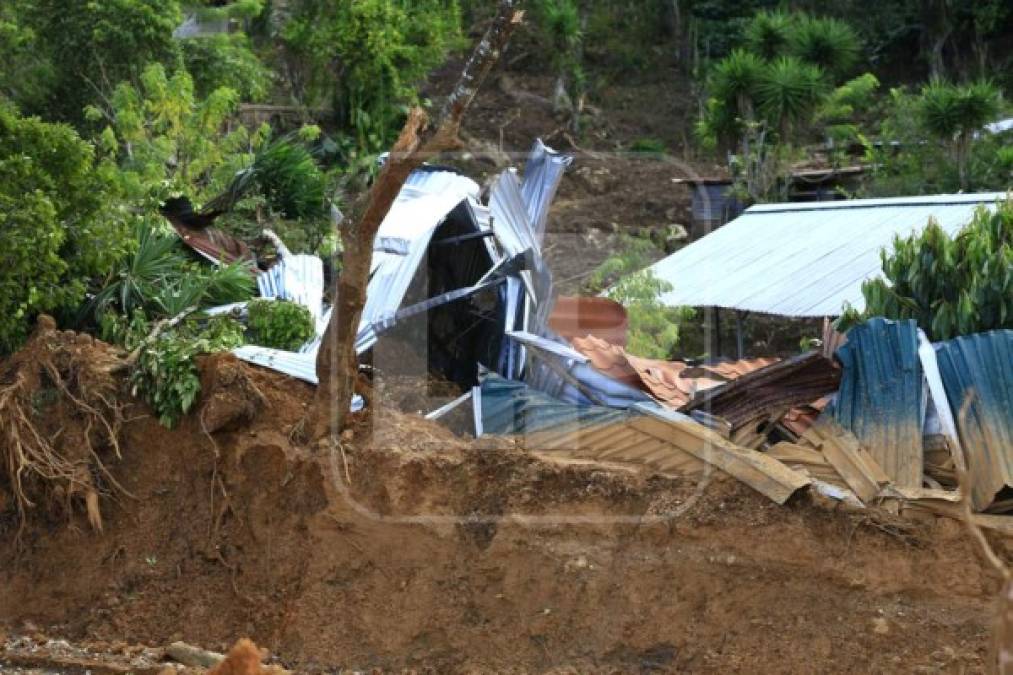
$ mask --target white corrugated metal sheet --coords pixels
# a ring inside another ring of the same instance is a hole
[[[357,349],[360,353],[372,346],[376,338],[374,327],[391,319],[401,305],[405,294],[427,250],[433,233],[451,211],[464,200],[477,198],[480,189],[473,180],[448,171],[426,171],[413,172],[378,230],[366,300],[358,332]],[[394,251],[403,250],[404,254]]]
[[[979,206],[994,208],[996,200],[1005,198],[1003,192],[827,202],[756,205],[724,226],[650,267],[658,277],[672,284],[673,290],[661,296],[661,301],[670,306],[712,306],[788,316],[836,316],[846,302],[859,309],[865,308],[860,286],[864,280],[881,275],[880,251],[898,235],[904,236],[923,230],[931,216],[951,235],[968,223]]]
[[[573,161],[573,156],[559,154],[544,144],[541,139],[536,139],[524,168],[524,175],[521,193],[527,208],[532,230],[539,245],[543,244],[546,228],[549,208],[563,174]]]

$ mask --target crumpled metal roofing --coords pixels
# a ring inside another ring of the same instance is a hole
[[[356,347],[360,353],[371,347],[377,339],[378,327],[390,321],[400,306],[415,274],[424,257],[433,234],[449,213],[463,201],[478,198],[479,186],[471,179],[452,172],[426,170],[413,172],[379,228],[371,266],[371,275],[367,290],[367,296],[360,323]]]
[[[947,233],[954,234],[970,221],[977,207],[993,208],[997,200],[1006,198],[1003,192],[823,202],[754,205],[736,219],[649,267],[656,276],[674,286],[659,299],[669,306],[712,306],[790,316],[839,316],[845,303],[863,310],[862,281],[881,275],[880,250],[889,246],[895,236],[921,231],[932,216]]]
[[[778,362],[777,358],[746,359],[703,366],[691,366],[681,361],[668,361],[636,357],[621,347],[591,335],[580,338],[573,338],[572,343],[577,350],[589,359],[592,365],[599,371],[613,379],[648,392],[655,398],[668,406],[679,408],[692,400],[697,393],[719,386],[742,375]]]
[[[571,347],[558,336],[544,337],[525,332],[508,331],[507,335],[512,341],[526,346],[529,354],[528,367],[524,379],[530,386],[563,402],[580,405],[596,404],[624,410],[640,403],[654,402],[640,388],[615,379],[589,365],[589,359]]]
[[[257,277],[258,289],[262,297],[278,298],[298,303],[308,308],[317,322],[321,320],[324,284],[323,262],[318,256],[301,254],[297,255],[288,254],[277,263]]]
[[[923,451],[922,432],[925,418],[926,398],[922,368],[918,353],[918,329],[915,320],[893,321],[881,318],[873,318],[847,332],[847,342],[835,353],[844,370],[837,397],[833,405],[833,416],[840,425],[854,433],[898,487],[921,487],[923,472]]]
[[[840,373],[836,365],[819,351],[811,351],[750,371],[716,387],[706,390],[682,407],[683,411],[701,410],[720,417],[730,423],[733,435],[753,424],[771,419],[793,407],[806,404],[837,390],[840,382]]]
[[[481,416],[481,428],[484,433],[499,434],[525,434],[547,429],[559,430],[564,428],[616,423],[628,418],[631,413],[602,406],[589,405],[580,406],[558,400],[547,394],[531,388],[527,384],[490,374],[481,383],[479,396],[475,398],[476,412]]]
[[[936,354],[948,401],[956,419],[960,442],[967,460],[973,503],[977,511],[986,508],[1004,486],[1013,486],[1013,330],[997,330],[958,338],[935,345]],[[960,414],[969,395],[970,399],[965,416]]]
[[[525,164],[521,194],[526,204],[532,231],[539,246],[543,243],[547,224],[548,212],[563,174],[573,161],[572,155],[563,155],[545,145],[541,139],[537,138]]]

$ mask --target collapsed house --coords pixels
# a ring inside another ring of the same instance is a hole
[[[725,473],[781,504],[807,485],[832,499],[859,507],[878,503],[947,513],[958,499],[954,469],[967,452],[976,510],[1013,511],[1013,423],[1012,330],[931,345],[912,322],[871,321],[842,336],[827,328],[823,348],[786,359],[766,358],[693,364],[639,358],[625,351],[626,315],[622,307],[602,298],[562,298],[555,310],[552,277],[542,253],[549,207],[570,159],[537,142],[520,174],[512,168],[496,177],[486,189],[452,169],[425,165],[410,177],[378,231],[364,309],[355,344],[361,363],[385,374],[415,360],[417,374],[439,376],[463,393],[425,415],[435,420],[470,402],[472,433],[514,436],[529,451],[587,461],[617,463],[686,476]],[[653,266],[656,274],[674,284],[663,302],[792,316],[832,316],[847,302],[861,309],[861,281],[879,273],[879,251],[896,235],[910,233],[934,217],[947,232],[956,232],[978,206],[994,204],[999,194],[752,207],[738,219]],[[234,351],[240,358],[315,384],[315,357],[332,310],[324,303],[323,262],[315,256],[293,255],[280,246],[280,262],[258,276],[260,295],[299,302],[314,312],[318,335],[295,352],[246,345]]]

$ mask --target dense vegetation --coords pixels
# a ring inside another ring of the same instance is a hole
[[[195,379],[191,356],[253,337],[201,316],[202,308],[254,295],[250,270],[238,265],[210,269],[184,249],[158,209],[166,199],[185,197],[196,206],[225,207],[215,224],[248,243],[258,242],[265,227],[276,231],[292,251],[333,255],[338,245],[331,217],[375,171],[375,158],[395,137],[408,104],[429,105],[423,84],[490,16],[492,3],[478,0],[288,0],[106,0],[95,2],[8,0],[0,4],[0,242],[5,264],[0,269],[0,356],[20,346],[39,312],[54,314],[63,326],[98,332],[109,339],[154,355],[140,360],[134,381],[168,423],[187,409]],[[983,127],[1010,112],[1002,93],[1010,88],[1013,7],[1001,0],[967,3],[915,0],[815,2],[704,0],[528,0],[528,27],[515,38],[505,67],[553,76],[552,105],[575,144],[596,143],[596,129],[583,122],[588,108],[606,99],[610,83],[670,78],[699,113],[685,152],[707,163],[726,163],[743,201],[780,199],[792,163],[817,157],[833,165],[864,162],[871,174],[858,193],[878,195],[1009,188],[1013,167],[1012,133],[989,133]],[[655,299],[664,288],[648,275],[629,275],[645,260],[635,246],[617,253],[596,276],[596,290],[623,278],[610,292],[631,307],[631,345],[639,354],[670,355],[689,313],[664,309]],[[952,319],[928,328],[940,335],[969,327],[958,306],[982,294],[980,282],[955,269],[960,289]],[[961,259],[992,244],[945,243],[932,229],[915,246],[935,247],[944,259]],[[306,332],[305,317],[282,305],[274,309],[302,327],[294,336],[263,328],[270,342],[293,347]],[[659,156],[670,148],[654,139],[628,139],[628,147]],[[285,111],[265,123],[245,104],[270,104]],[[147,343],[141,334],[183,313],[189,316]],[[907,255],[898,243],[897,267]]]
[[[950,236],[937,222],[931,222],[921,234],[895,239],[892,251],[882,251],[883,277],[864,282],[862,290],[867,307],[861,315],[850,309],[841,317],[841,325],[846,328],[866,317],[881,316],[896,319],[914,319],[933,341],[946,340],[956,336],[1003,328],[1013,328],[1013,200],[1000,202],[994,213],[981,207],[970,223],[955,236]]]

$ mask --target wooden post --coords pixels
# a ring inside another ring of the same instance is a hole
[[[743,324],[743,320],[747,313],[747,312],[735,310],[736,337],[737,359],[744,359],[744,345]]]

